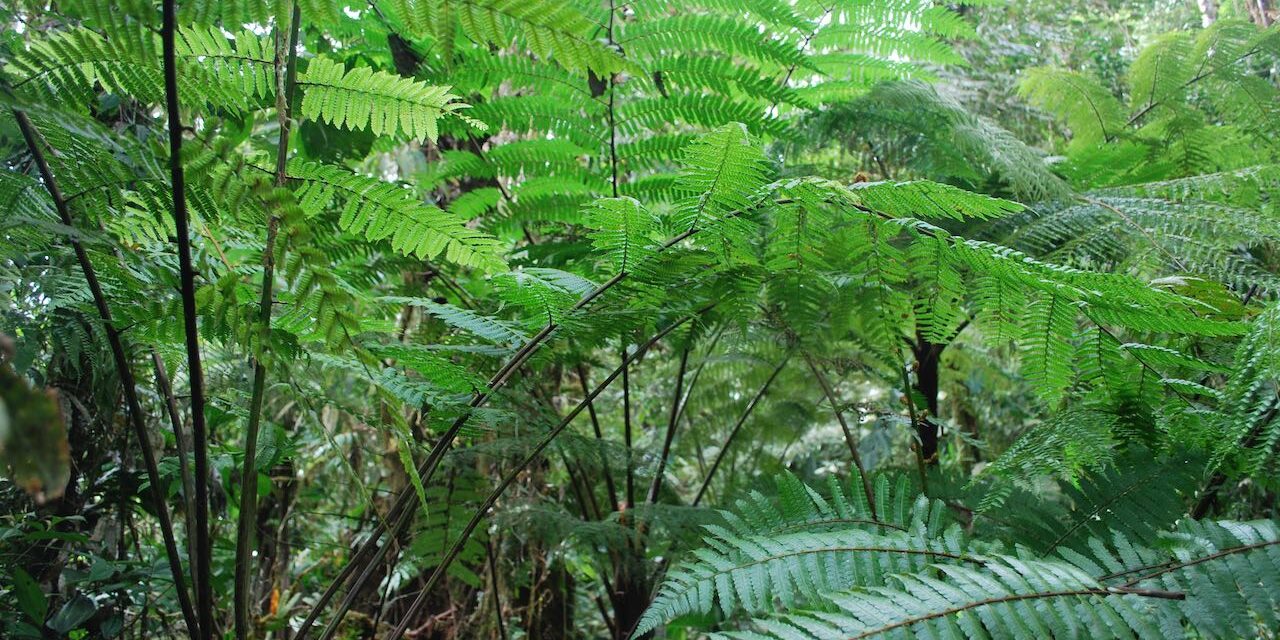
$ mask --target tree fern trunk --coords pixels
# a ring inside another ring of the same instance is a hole
[[[939,433],[938,420],[938,400],[939,388],[940,358],[946,345],[932,343],[919,335],[913,349],[917,363],[916,380],[917,391],[925,398],[927,415],[920,416],[915,426],[921,449],[922,457],[929,466],[938,464]]]

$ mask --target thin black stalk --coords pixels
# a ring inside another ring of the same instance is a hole
[[[332,640],[340,629],[341,623],[359,596],[361,587],[366,584],[394,546],[399,533],[412,519],[412,512],[408,509],[402,509],[392,528],[392,536],[382,545],[378,547],[372,558],[364,564],[361,572],[348,588],[333,617],[325,627],[322,632],[319,640]],[[318,613],[322,608],[318,606],[313,610],[312,615]],[[354,561],[347,566],[356,566]],[[340,584],[337,579],[333,584]],[[389,559],[387,564],[392,563]]]
[[[190,450],[191,444],[188,433],[183,424],[180,410],[162,358],[154,349],[152,355],[153,367],[158,390],[165,403],[165,407],[174,433],[183,490],[184,512],[187,535],[188,558],[194,559],[196,554],[194,533],[196,529],[195,518],[194,477],[190,461]],[[193,563],[190,569],[192,584],[198,584],[201,579]]]
[[[180,273],[180,282],[190,395],[196,492],[196,547],[198,552],[194,562],[197,574],[205,578],[195,585],[200,638],[210,640],[214,637],[214,601],[211,576],[211,533],[209,525],[209,470],[203,370],[201,363],[195,294],[195,271],[192,263],[188,209],[185,194],[185,178],[181,155],[183,128],[181,124],[176,62],[176,0],[162,0],[163,13],[161,33],[170,155],[169,162]]]
[[[635,489],[634,464],[632,455],[633,451],[633,431],[631,417],[629,367],[625,345],[622,351],[623,366],[622,375],[623,416],[624,420],[624,445],[626,453],[625,476],[625,509],[632,509],[635,505]]]
[[[705,495],[719,467],[731,445],[742,427],[763,398],[774,381],[785,367],[791,356],[789,352],[776,367],[749,402],[731,430],[725,441],[720,448],[695,497],[692,506],[698,506]]]
[[[706,354],[700,363],[692,376],[684,394],[684,400],[680,403],[676,420],[678,422],[682,418],[689,404],[689,401],[702,373],[705,369],[707,364],[707,359],[717,346],[720,339],[723,335],[725,329],[722,325],[717,331],[706,349]]]
[[[136,383],[120,333],[116,327],[108,304],[87,252],[75,234],[70,234],[69,239],[84,277],[105,332],[121,384],[129,416],[130,424],[138,441],[165,548],[168,563],[184,619],[192,636],[198,635],[200,627],[188,590],[177,544],[155,453],[151,445],[137,391]],[[74,228],[74,220],[40,145],[35,129],[25,112],[14,110],[15,119],[63,225],[70,229]]]
[[[832,408],[841,427],[854,464],[861,481],[872,519],[879,521],[876,509],[876,503],[873,488],[859,453],[857,443],[838,403],[833,390],[827,379],[810,355],[806,352],[804,357],[808,366],[818,381],[825,396]]]
[[[488,563],[488,567],[491,580],[491,594],[494,607],[496,624],[499,634],[499,640],[507,640],[508,637],[502,612],[501,599],[499,589],[499,577],[495,550],[492,540],[486,541],[486,552]]]
[[[558,425],[548,432],[517,466],[506,473],[497,487],[491,491],[451,546],[405,613],[396,629],[387,636],[387,640],[397,640],[403,636],[409,625],[424,605],[431,590],[441,579],[451,564],[457,557],[474,531],[496,502],[517,478],[573,421],[585,409],[587,404],[593,400],[621,375],[627,364],[642,356],[646,351],[671,332],[694,317],[686,316],[657,333],[643,345],[624,359],[622,364],[593,389],[591,393],[563,418]]]
[[[646,498],[647,504],[654,504],[660,491],[665,471],[667,461],[673,443],[680,410],[684,396],[684,379],[692,344],[689,340],[682,351],[675,383],[668,424],[663,445],[658,461],[658,465],[649,487]]]
[[[610,510],[618,509],[618,496],[615,484],[609,464],[607,453],[604,447],[605,441],[599,420],[595,409],[594,402],[588,404],[587,408],[599,450],[603,475],[605,480],[607,492],[610,500]],[[585,397],[589,392],[589,385],[586,368],[579,362],[576,368],[581,387]]]
[[[234,592],[234,617],[237,638],[250,638],[253,633],[253,618],[250,610],[254,569],[255,534],[257,525],[258,491],[256,449],[265,395],[266,366],[256,351],[251,357],[253,376],[241,475],[241,501],[237,532]],[[287,30],[281,25],[277,26],[275,37],[276,106],[278,123],[278,137],[275,182],[277,188],[285,186],[287,179],[286,171],[291,124],[290,107],[296,63],[296,53],[300,19],[300,7],[295,3]],[[273,295],[276,243],[280,219],[273,210],[268,216],[265,243],[262,256],[261,296],[259,306],[257,349],[264,353],[268,348]]]
[[[619,194],[618,160],[616,149],[616,134],[617,130],[615,112],[615,82],[612,72],[608,79],[608,89],[609,95],[607,105],[607,115],[609,131],[609,141],[610,163],[612,197],[617,198]],[[614,0],[610,0],[609,7],[609,15],[607,27],[607,41],[611,46],[616,44],[613,35],[616,10],[615,12]]]

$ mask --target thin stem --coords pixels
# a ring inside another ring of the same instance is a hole
[[[605,448],[605,441],[600,423],[595,409],[594,402],[590,402],[587,407],[592,424],[594,435],[597,441],[602,467],[602,474],[605,480],[607,491],[610,501],[610,510],[618,509],[618,495]],[[575,367],[584,396],[589,395],[589,386],[586,368],[579,362]]]
[[[273,295],[276,243],[280,219],[273,210],[268,216],[265,243],[262,255],[261,297],[259,304],[257,351],[251,357],[253,377],[241,475],[241,501],[237,533],[235,568],[234,615],[237,638],[248,638],[254,633],[250,609],[257,517],[258,487],[256,450],[265,395],[266,367],[260,355],[268,350]],[[275,37],[276,106],[278,123],[278,136],[275,187],[283,187],[288,179],[286,171],[291,124],[290,107],[296,63],[296,53],[300,19],[300,7],[294,3],[289,26],[277,25]]]
[[[624,444],[627,455],[625,469],[625,508],[629,509],[635,506],[635,490],[634,467],[632,455],[633,439],[633,432],[631,419],[629,367],[625,345],[622,352],[623,367],[622,374],[624,432]]]
[[[69,239],[89,289],[109,344],[125,398],[130,423],[142,454],[150,491],[159,523],[170,570],[184,619],[192,636],[198,635],[200,627],[187,587],[183,569],[155,453],[151,446],[135,381],[120,333],[116,327],[108,304],[87,252],[75,234],[69,234]],[[25,112],[14,110],[14,115],[25,142],[37,166],[42,180],[54,203],[62,224],[68,228],[74,228],[74,221],[56,180],[40,147],[35,129]]]
[[[195,516],[194,477],[189,459],[191,443],[187,431],[182,423],[181,413],[172,389],[172,385],[163,361],[157,351],[153,350],[151,355],[158,390],[165,403],[165,407],[174,433],[183,490],[184,512],[187,535],[187,543],[189,559],[194,559],[196,555],[194,532],[196,531]],[[192,584],[198,584],[201,578],[193,563],[190,569]]]
[[[495,612],[495,618],[500,640],[507,640],[508,637],[503,617],[499,587],[499,576],[495,553],[492,540],[486,541],[486,552],[491,580],[491,588],[492,600]]]
[[[666,465],[674,439],[679,413],[683,397],[684,378],[692,345],[690,340],[682,351],[670,409],[669,421],[662,449],[658,461],[658,465],[647,493],[646,502],[653,505],[656,501],[665,473]]]
[[[847,423],[833,390],[826,377],[806,351],[803,355],[806,363],[815,376],[841,427],[854,464],[859,475],[872,519],[878,521],[876,502],[873,488],[866,470],[861,459],[856,440],[851,429]]]
[[[169,140],[171,185],[179,260],[181,293],[192,419],[196,494],[196,574],[206,578],[195,585],[200,637],[205,640],[214,638],[214,601],[211,576],[211,533],[209,523],[209,472],[207,432],[205,418],[205,395],[203,369],[201,363],[195,294],[195,271],[192,263],[189,219],[185,191],[185,178],[181,155],[183,129],[180,117],[175,47],[176,37],[176,0],[163,0],[162,37],[164,77]]]
[[[737,420],[719,451],[704,479],[691,506],[698,506],[705,495],[715,474],[739,431],[766,393],[773,382],[785,367],[792,354],[788,353],[776,367],[747,405]]]

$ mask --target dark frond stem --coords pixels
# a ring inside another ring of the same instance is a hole
[[[209,472],[207,432],[204,413],[205,405],[204,375],[201,363],[195,294],[195,274],[191,254],[189,219],[185,190],[185,179],[181,155],[183,129],[180,117],[176,61],[176,0],[163,0],[162,39],[164,76],[169,139],[171,186],[179,261],[185,342],[188,364],[196,493],[196,545],[198,553],[194,561],[197,575],[207,578],[195,584],[200,637],[204,640],[212,640],[214,633],[214,601],[211,576],[211,533],[209,523]]]
[[[1151,245],[1168,259],[1183,272],[1189,271],[1184,263],[1156,240],[1149,231],[1119,209],[1105,202],[1079,195],[1079,200],[1086,203],[1106,210],[1114,214],[1145,237]]]
[[[788,353],[776,367],[749,402],[737,420],[720,448],[695,497],[692,506],[698,506],[705,495],[716,472],[739,431],[769,389],[773,382],[785,367],[792,354]]]
[[[587,406],[587,402],[592,401],[620,376],[626,366],[643,355],[650,348],[670,333],[707,309],[703,309],[697,313],[683,317],[664,328],[625,358],[620,366],[595,387],[590,394],[562,419],[558,425],[548,432],[517,466],[506,473],[497,487],[491,491],[438,564],[425,584],[404,614],[396,629],[386,636],[387,640],[397,640],[403,636],[410,623],[426,603],[426,598],[459,554],[471,535],[499,498],[516,479]]]
[[[508,637],[503,617],[499,586],[499,578],[495,548],[491,540],[486,542],[486,552],[488,563],[488,567],[491,580],[491,593],[495,614],[495,620],[499,635],[499,640],[508,640]]]
[[[190,437],[182,422],[181,414],[163,360],[157,351],[152,350],[153,367],[158,390],[165,403],[165,407],[174,433],[183,490],[184,513],[187,535],[189,562],[196,557],[194,532],[196,532],[194,496],[194,476],[190,462]],[[200,578],[193,563],[190,568],[192,584],[199,584]]]
[[[857,440],[854,436],[844,416],[833,390],[826,377],[808,353],[803,352],[804,359],[817,380],[841,427],[854,464],[859,475],[872,519],[878,521],[874,491],[867,472],[859,453]]]
[[[200,627],[189,593],[166,499],[155,453],[151,446],[134,377],[119,331],[116,327],[108,304],[87,251],[73,233],[69,239],[103,326],[120,380],[128,411],[130,424],[138,441],[159,523],[169,566],[184,619],[192,636],[198,635]],[[14,109],[14,115],[25,142],[35,162],[42,180],[54,203],[62,224],[68,228],[74,228],[74,220],[41,148],[36,132],[26,113]]]
[[[629,369],[625,344],[622,351],[623,366],[622,377],[622,389],[624,428],[624,445],[626,452],[625,477],[625,508],[629,509],[635,506],[635,491],[634,462],[632,457],[633,435],[631,416]]]
[[[608,79],[608,87],[609,95],[607,105],[607,115],[609,131],[609,142],[611,181],[612,197],[617,198],[619,193],[618,161],[616,147],[616,135],[617,131],[615,115],[615,81],[614,76],[611,72]],[[616,12],[614,4],[614,0],[610,0],[609,7],[609,14],[606,33],[607,42],[611,46],[617,46],[614,37],[614,25]]]
[[[836,7],[834,3],[829,7],[824,9],[822,16],[816,21],[814,29],[807,34],[798,48],[801,51],[806,51],[809,45],[812,40],[822,28],[822,24]],[[798,61],[792,63],[785,74],[780,83],[780,87],[784,89],[786,88],[798,65]],[[778,106],[778,102],[774,101],[771,105],[769,111],[771,111]]]
[[[616,487],[609,464],[607,453],[604,447],[605,441],[600,423],[593,402],[588,404],[587,408],[599,449],[603,474],[610,503],[610,510],[617,510],[619,505]],[[586,368],[579,362],[576,366],[576,370],[584,396],[589,395],[589,385]]]
[[[1202,71],[1186,81],[1178,87],[1178,91],[1186,88],[1232,65],[1245,60],[1262,51],[1261,45],[1253,47],[1231,60],[1206,71]],[[1126,126],[1133,126],[1163,102],[1161,101],[1149,101],[1147,105],[1132,116],[1127,122]],[[1172,95],[1178,92],[1170,92]]]
[[[1240,553],[1244,553],[1271,546],[1280,545],[1280,540],[1272,540],[1223,549],[1217,552],[1201,557],[1183,561],[1173,560],[1155,565],[1134,568],[1100,577],[1098,581],[1105,581],[1136,573],[1149,572],[1126,583],[1122,588],[1132,588],[1141,583],[1178,570],[1216,560]]]
[[[662,449],[659,456],[656,469],[648,490],[646,500],[647,504],[654,504],[657,499],[665,472],[666,464],[673,443],[679,415],[679,410],[682,405],[684,394],[684,379],[687,368],[688,360],[692,345],[690,340],[682,350],[671,403],[669,419]]]
[[[241,503],[238,523],[235,565],[234,614],[237,638],[249,638],[253,633],[250,603],[253,584],[258,493],[256,448],[265,393],[266,368],[261,355],[268,349],[273,295],[276,242],[280,219],[273,210],[268,216],[265,243],[262,256],[261,296],[259,306],[257,352],[250,358],[253,375],[241,477]],[[300,7],[295,2],[287,32],[278,24],[275,37],[276,106],[279,132],[276,163],[275,188],[283,187],[287,179],[286,171],[291,124],[290,107],[296,64],[296,53],[300,19]]]
[[[707,347],[705,351],[706,355],[695,370],[685,391],[683,400],[680,404],[675,419],[677,423],[681,420],[689,404],[690,399],[705,368],[707,363],[706,359],[715,349],[724,333],[725,327],[721,326],[717,331]]]

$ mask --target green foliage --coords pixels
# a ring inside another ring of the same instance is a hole
[[[957,535],[947,535],[948,553],[938,550],[932,561],[916,567],[902,566],[892,575],[844,570],[836,580],[827,579],[840,563],[813,564],[808,554],[822,554],[825,537],[874,540],[883,545],[897,536],[868,533],[868,529],[882,525],[873,521],[827,520],[821,525],[832,534],[797,536],[779,530],[812,526],[806,510],[789,508],[787,495],[797,495],[793,479],[780,482],[780,503],[769,526],[773,534],[757,539],[711,529],[688,568],[672,571],[636,633],[690,611],[709,611],[715,593],[728,626],[717,638],[791,638],[899,636],[1023,637],[1027,634],[1072,637],[1168,637],[1188,628],[1209,635],[1252,635],[1276,617],[1279,604],[1271,582],[1280,558],[1275,552],[1278,532],[1273,523],[1185,522],[1170,531],[1135,540],[1122,533],[1105,531],[1057,554],[1001,554],[998,541],[979,554],[971,550],[982,541],[966,542]],[[717,569],[736,576],[734,580],[694,582],[689,577]],[[725,554],[747,554],[753,575],[734,568]],[[874,554],[850,554],[846,560],[873,563]],[[823,505],[825,500],[809,488],[809,501]],[[751,631],[733,631],[734,621],[744,621]],[[672,594],[686,594],[680,604],[672,604]],[[745,592],[747,600],[731,599]],[[912,530],[924,532],[922,522]]]
[[[310,61],[305,71],[299,75],[298,83],[305,91],[301,107],[302,117],[341,127],[372,131],[375,135],[404,136],[413,139],[434,141],[438,135],[438,120],[445,115],[457,115],[458,110],[467,106],[456,101],[457,96],[450,94],[448,87],[432,86],[406,79],[390,73],[360,66],[347,71],[342,64],[324,57],[318,57]],[[470,118],[463,118],[471,125],[484,127]]]
[[[209,490],[214,518],[248,523],[210,528],[213,567],[195,583],[215,591],[216,611],[250,602],[249,635],[275,634],[316,612],[315,635],[522,637],[721,634],[725,637],[1247,637],[1276,623],[1276,592],[1275,517],[1277,208],[1275,32],[1224,18],[1206,29],[1157,37],[1136,29],[1133,63],[1092,71],[1039,68],[1025,72],[1021,95],[1048,114],[1027,109],[973,64],[1024,69],[1071,48],[1048,32],[1039,48],[1001,42],[996,8],[919,0],[775,1],[386,0],[358,7],[329,2],[181,2],[172,34],[151,2],[76,1],[0,8],[5,113],[0,119],[0,365],[18,389],[56,389],[58,415],[67,418],[70,482],[61,502],[38,510],[23,493],[0,485],[0,569],[4,634],[182,635],[174,615],[198,557],[193,485]],[[162,553],[155,516],[172,513],[176,571],[151,570]],[[195,396],[205,396],[206,437],[189,437]],[[150,436],[137,443],[120,433],[122,418],[139,418]],[[192,474],[190,452],[208,449],[212,473]],[[196,346],[204,359],[202,395],[186,355]],[[194,326],[183,319],[185,283],[195,287]],[[160,470],[143,476],[138,453],[156,452]],[[173,35],[176,65],[166,69],[162,35]],[[175,198],[189,209],[187,234],[173,213]],[[138,393],[141,407],[122,406],[122,389]]]

